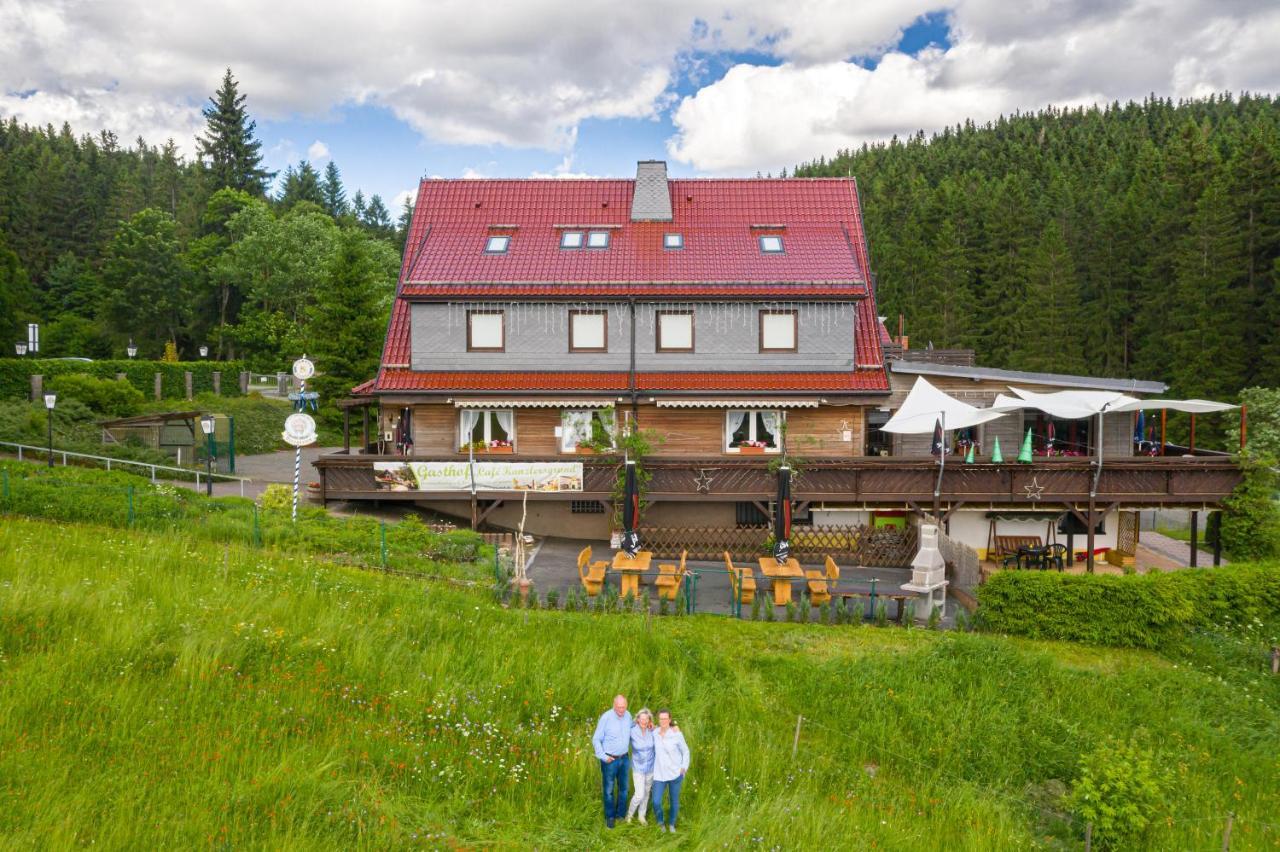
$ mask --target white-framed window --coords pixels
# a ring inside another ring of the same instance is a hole
[[[768,453],[780,452],[781,428],[784,414],[778,410],[730,410],[726,412],[725,427],[725,452],[739,453],[746,449]]]
[[[608,248],[610,244],[610,233],[607,231],[589,231],[587,235],[587,248],[600,249]]]
[[[582,231],[562,231],[560,239],[560,248],[565,249],[577,249],[583,246],[584,235]]]
[[[598,310],[569,310],[569,348],[571,352],[607,352],[607,312]]]
[[[561,452],[574,453],[579,451],[580,446],[588,444],[606,444],[611,447],[615,446],[617,430],[613,412],[608,409],[583,409],[562,411],[561,438]]]
[[[491,235],[487,238],[484,251],[491,254],[507,253],[511,238],[507,235]]]
[[[684,310],[682,311],[657,311],[655,315],[656,323],[656,336],[655,347],[657,352],[694,352],[694,317],[692,311]]]
[[[461,409],[459,415],[459,445],[462,452],[468,451],[469,444],[476,452],[505,452],[512,451],[514,447],[514,412],[510,409]]]
[[[759,247],[761,252],[766,254],[777,253],[783,253],[784,249],[783,244],[783,238],[778,235],[763,235],[759,237]]]
[[[764,352],[795,352],[797,348],[797,335],[798,313],[794,310],[760,310],[759,315],[759,351]]]
[[[683,237],[682,233],[664,233],[663,242],[664,249],[673,250],[678,250],[684,248]]]
[[[505,313],[500,310],[476,310],[467,312],[467,350],[474,352],[498,352],[505,350]]]

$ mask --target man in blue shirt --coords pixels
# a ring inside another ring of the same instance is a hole
[[[613,828],[616,820],[624,817],[629,795],[629,750],[631,739],[632,715],[627,711],[627,698],[620,694],[614,697],[613,706],[599,718],[592,740],[593,751],[600,762],[603,785],[603,803],[605,820],[608,828]],[[619,790],[615,797],[615,784]]]

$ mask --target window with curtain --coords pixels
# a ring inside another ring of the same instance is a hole
[[[782,413],[776,410],[728,410],[726,414],[726,452],[741,452],[744,448],[753,451],[780,452]]]
[[[469,311],[467,315],[467,351],[503,351],[505,346],[504,321],[504,311]]]
[[[581,310],[570,310],[569,315],[569,350],[575,352],[607,352],[607,315],[604,311]]]
[[[572,453],[577,452],[580,446],[589,443],[615,445],[616,433],[616,425],[611,412],[605,409],[591,409],[587,410],[566,410],[562,413],[561,452]]]
[[[460,446],[463,451],[467,450],[469,444],[478,452],[487,452],[491,451],[508,452],[514,448],[514,412],[509,409],[461,409],[460,414]]]
[[[689,311],[657,311],[656,316],[656,350],[660,352],[692,352],[694,348],[693,314]]]

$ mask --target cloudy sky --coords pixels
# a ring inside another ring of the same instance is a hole
[[[239,0],[171,3],[160,0],[0,0],[0,115],[37,123],[68,121],[79,133],[111,128],[124,140],[174,138],[189,154],[202,123],[200,107],[230,65],[248,97],[272,169],[303,159],[338,162],[348,183],[396,200],[423,176],[631,175],[637,158],[665,157],[676,174],[749,174],[777,169],[863,142],[1021,110],[1160,95],[1188,98],[1223,91],[1280,91],[1280,4],[1272,0],[972,0],[743,0],[638,0],[610,3],[576,0],[307,2]]]

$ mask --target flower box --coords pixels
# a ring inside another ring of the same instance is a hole
[[[480,453],[489,454],[512,454],[514,450],[513,446],[508,445],[506,446],[489,446],[479,451]]]
[[[738,447],[738,452],[741,454],[746,454],[759,455],[764,454],[766,448],[759,446],[749,446],[743,445]]]

